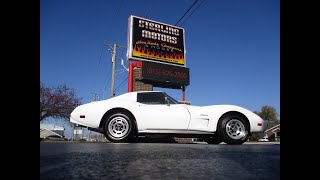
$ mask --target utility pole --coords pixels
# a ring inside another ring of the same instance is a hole
[[[115,93],[114,95],[114,85],[115,77],[116,61],[116,48],[118,47],[123,48],[127,48],[124,46],[122,46],[114,44],[105,44],[108,46],[112,48],[113,50],[112,55],[112,72],[111,87],[111,97],[114,97]],[[112,47],[113,45],[113,48]]]
[[[100,100],[99,99],[99,94],[97,93],[91,93],[93,100],[94,101]]]
[[[115,96],[114,95],[114,83],[116,64],[116,47],[117,47],[115,43],[114,45],[112,57],[112,74],[111,89],[111,97]]]

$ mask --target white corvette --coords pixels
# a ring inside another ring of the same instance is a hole
[[[261,132],[265,130],[266,122],[260,117],[254,113],[244,108],[233,105],[194,106],[185,104],[181,104],[177,101],[163,92],[151,91],[142,91],[138,92],[130,92],[105,100],[93,102],[76,107],[71,114],[70,121],[76,124],[87,127],[92,130],[102,133],[112,142],[129,142],[139,135],[166,135],[174,137],[189,137],[202,138],[210,144],[216,144],[223,142],[230,144],[241,144],[246,141],[252,132]]]

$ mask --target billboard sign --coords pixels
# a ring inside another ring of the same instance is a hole
[[[157,85],[154,83],[157,83],[161,85],[161,86],[165,86],[170,87],[170,85],[179,87],[182,85],[189,85],[190,83],[189,72],[189,68],[174,66],[163,64],[152,62],[148,62],[146,61],[142,63],[142,80],[151,82],[153,85]]]
[[[184,29],[182,28],[166,24],[143,18],[135,16],[130,16],[128,26],[128,44],[127,55],[128,59],[133,60],[150,61],[160,63],[173,65],[180,66],[186,66],[185,51],[185,46]]]

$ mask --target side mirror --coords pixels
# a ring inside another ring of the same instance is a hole
[[[170,106],[170,102],[168,98],[169,97],[165,97],[165,102],[166,102],[168,106]]]

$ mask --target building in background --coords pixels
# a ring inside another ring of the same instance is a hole
[[[272,141],[280,141],[280,124],[277,125],[272,127],[266,130],[265,129],[265,134],[271,142]]]
[[[65,129],[66,128],[62,127],[52,124],[40,124],[40,139],[45,139],[49,137],[57,137],[64,138],[64,133]]]

